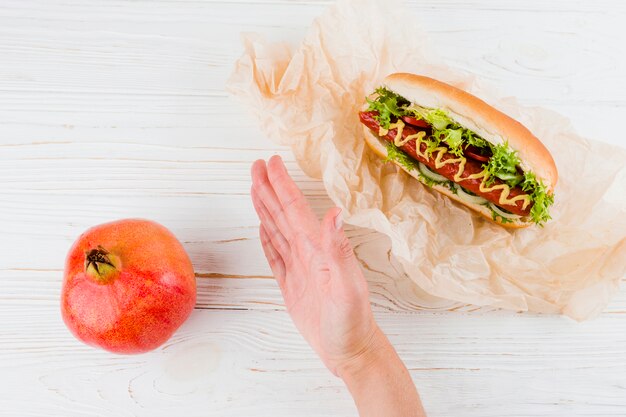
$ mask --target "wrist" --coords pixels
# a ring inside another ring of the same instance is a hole
[[[373,369],[378,368],[389,362],[390,358],[396,356],[395,351],[387,338],[377,325],[364,345],[363,349],[349,360],[342,364],[337,370],[337,375],[345,381],[348,385],[353,381],[357,380],[370,373]]]
[[[377,328],[377,333],[369,343],[370,347],[352,361],[343,366],[339,375],[344,381],[353,398],[361,416],[366,417],[394,416],[413,417],[426,417],[416,388],[406,367],[391,344],[383,333]]]

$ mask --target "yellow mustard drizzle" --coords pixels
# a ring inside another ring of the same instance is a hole
[[[473,174],[464,179],[477,179],[482,177],[483,179],[480,184],[479,189],[482,192],[488,192],[500,189],[502,190],[499,197],[499,204],[502,205],[507,204],[514,205],[518,201],[523,201],[522,210],[526,209],[530,202],[530,196],[525,194],[521,195],[508,199],[510,192],[510,187],[506,184],[495,185],[490,187],[486,187],[486,182],[489,178],[489,174],[484,170],[479,173]]]
[[[435,148],[433,152],[438,151],[437,155],[435,159],[435,167],[438,169],[442,167],[447,164],[459,162],[459,168],[457,172],[453,178],[456,183],[462,181],[461,175],[464,171],[465,166],[466,162],[466,157],[460,157],[456,159],[452,158],[444,161],[441,160],[443,156],[447,151],[447,148],[443,147]]]
[[[453,158],[443,161],[442,159],[448,149],[444,147],[437,147],[432,151],[437,153],[435,160],[435,167],[438,169],[447,164],[455,163],[459,162],[459,167],[457,172],[454,176],[454,181],[458,183],[464,180],[483,178],[479,186],[480,192],[488,192],[500,189],[499,205],[514,205],[518,201],[523,201],[522,210],[525,210],[530,203],[530,196],[524,194],[509,199],[510,187],[506,184],[495,185],[490,187],[485,186],[489,176],[486,170],[480,172],[475,174],[471,174],[465,178],[460,177],[464,171],[466,162],[466,158],[461,156],[455,159]],[[401,138],[404,125],[399,119],[397,123],[390,125],[390,129],[394,128],[398,129],[394,142],[395,146],[400,147],[407,143],[411,140],[415,140],[416,154],[428,160],[428,155],[421,152],[421,144],[426,134],[422,131],[412,135],[407,136],[403,141]]]
[[[428,158],[426,154],[421,153],[420,149],[420,145],[423,139],[426,135],[426,132],[422,131],[420,131],[417,133],[412,135],[408,135],[402,142],[403,143],[407,143],[412,140],[416,140],[416,154],[423,157],[427,159]]]
[[[396,123],[390,124],[389,129],[397,129],[397,131],[396,135],[394,139],[394,144],[397,148],[398,147],[402,146],[407,143],[407,140],[402,141],[402,135],[405,124],[402,120],[398,119]]]

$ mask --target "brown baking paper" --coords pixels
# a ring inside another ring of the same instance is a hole
[[[245,103],[257,117],[265,134],[277,143],[290,146],[299,164],[308,175],[322,179],[329,196],[344,212],[345,220],[354,225],[374,229],[390,237],[393,254],[413,281],[430,295],[471,304],[495,306],[513,310],[564,314],[579,321],[599,314],[617,290],[626,268],[626,150],[577,136],[564,117],[548,110],[521,106],[515,99],[500,96],[474,77],[443,65],[432,51],[416,20],[398,2],[368,1],[340,1],[315,20],[298,48],[285,43],[271,43],[256,35],[244,35],[245,53],[237,62],[227,88]],[[399,71],[413,72],[437,78],[473,93],[524,124],[548,147],[555,159],[560,176],[555,192],[556,201],[551,211],[553,219],[542,228],[536,227],[513,231],[491,223],[458,204],[422,185],[391,164],[386,164],[366,147],[357,114],[366,97],[387,74]]]

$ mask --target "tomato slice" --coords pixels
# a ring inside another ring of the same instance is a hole
[[[402,116],[402,120],[406,123],[417,127],[427,128],[430,126],[429,125],[426,121],[414,118],[415,117],[406,116]]]
[[[483,155],[481,153],[480,149],[474,146],[470,145],[467,145],[464,150],[464,154],[468,157],[482,162],[486,162],[489,160],[489,156]]]

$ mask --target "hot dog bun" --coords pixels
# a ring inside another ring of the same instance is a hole
[[[382,84],[388,89],[417,105],[428,108],[438,108],[444,110],[455,122],[477,133],[484,139],[493,144],[502,144],[506,139],[510,148],[516,151],[521,161],[521,169],[535,173],[538,179],[542,180],[550,192],[554,190],[558,179],[558,172],[554,161],[550,153],[540,141],[526,128],[521,124],[478,98],[453,86],[428,77],[405,73],[395,73],[386,77]],[[503,226],[512,226],[508,223]]]
[[[465,201],[461,199],[447,187],[443,185],[439,185],[435,184],[430,187],[456,201],[475,211],[489,220],[508,228],[522,228],[530,226],[533,223],[522,218],[504,223],[500,217],[493,218],[491,210],[487,207],[482,205],[474,204]],[[363,130],[365,141],[369,148],[377,154],[380,158],[387,159],[387,151],[386,144],[365,126],[363,126]],[[395,161],[391,161],[408,174],[419,181],[425,183],[417,171],[410,171]]]

